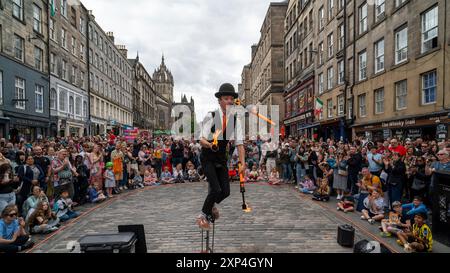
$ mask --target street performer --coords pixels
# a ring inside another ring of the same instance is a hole
[[[201,214],[197,218],[196,222],[202,230],[209,230],[212,223],[219,219],[219,212],[215,204],[219,204],[230,195],[230,187],[229,174],[227,164],[227,147],[230,140],[234,140],[235,145],[238,150],[240,165],[239,173],[244,175],[245,167],[245,150],[243,144],[242,127],[236,123],[236,117],[229,112],[227,116],[227,107],[233,106],[238,96],[232,84],[226,83],[221,86],[218,93],[215,94],[221,109],[208,113],[203,123],[200,137],[201,153],[201,163],[209,185],[208,194],[204,203]],[[232,135],[231,139],[227,139],[227,131],[229,131],[228,136]],[[235,122],[229,122],[231,118]]]

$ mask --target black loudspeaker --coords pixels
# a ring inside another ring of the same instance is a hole
[[[136,234],[137,240],[135,246],[135,253],[147,253],[147,248],[145,234],[144,225],[120,225],[119,227],[118,225],[118,230],[120,233],[125,232],[132,232]]]
[[[434,180],[433,198],[432,223],[432,228],[433,238],[438,241],[447,246],[450,246],[450,172],[440,171],[436,171],[433,178]]]
[[[344,247],[353,247],[354,243],[355,235],[355,228],[349,225],[340,225],[338,228],[337,240],[338,244]]]

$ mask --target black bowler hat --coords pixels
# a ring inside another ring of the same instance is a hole
[[[225,83],[220,87],[219,92],[218,92],[214,95],[218,98],[220,98],[223,96],[232,96],[236,99],[238,98],[238,94],[236,93],[234,88],[233,85],[229,84],[230,83]]]

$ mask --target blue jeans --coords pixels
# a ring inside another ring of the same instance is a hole
[[[74,218],[76,218],[80,215],[78,214],[80,213],[72,211],[68,211],[66,214],[60,217],[59,218],[61,222],[64,222]]]
[[[126,166],[124,166],[123,173],[123,177],[121,181],[119,183],[119,187],[122,187],[127,186],[128,182],[128,174]]]
[[[303,179],[306,174],[306,170],[301,168],[301,166],[302,165],[298,164],[296,165],[297,183],[298,185],[302,179]]]
[[[16,195],[13,191],[12,193],[0,194],[0,214],[4,209],[5,207],[9,205],[13,205],[16,204]]]
[[[283,172],[283,180],[290,180],[292,177],[292,171],[291,164],[289,163],[284,163],[282,164]]]

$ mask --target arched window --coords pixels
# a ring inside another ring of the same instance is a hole
[[[59,93],[59,110],[63,112],[66,112],[67,110],[66,104],[67,100],[67,92],[62,90]]]
[[[69,113],[73,115],[74,113],[74,100],[73,96],[70,96],[69,99]]]
[[[80,97],[77,97],[75,103],[75,107],[76,115],[79,115],[77,116],[81,115],[82,109],[81,110],[82,104],[82,102]]]
[[[55,89],[53,87],[50,92],[50,107],[52,110],[56,110],[57,108],[57,93]]]
[[[87,101],[83,101],[83,117],[87,118],[86,117],[88,116],[88,105]]]

